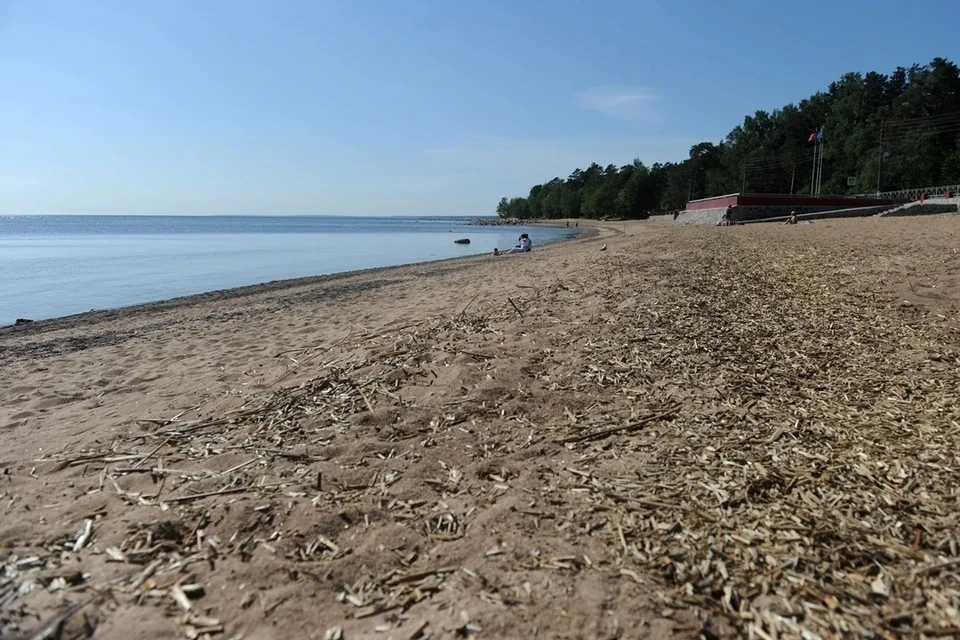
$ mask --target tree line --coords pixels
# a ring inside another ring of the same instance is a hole
[[[642,218],[652,212],[682,209],[688,200],[738,192],[810,194],[814,145],[811,137],[823,133],[823,194],[857,194],[960,183],[960,67],[945,58],[935,58],[930,64],[899,67],[888,75],[876,72],[845,74],[823,91],[769,113],[762,110],[747,116],[720,143],[702,142],[691,147],[688,158],[680,162],[647,165],[639,159],[623,167],[593,163],[585,169],[576,168],[566,179],[558,178],[533,186],[525,197],[502,198],[497,207],[499,217],[531,218],[606,217]]]

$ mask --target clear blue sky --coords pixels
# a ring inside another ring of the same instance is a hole
[[[161,0],[0,0],[0,214],[48,213],[167,214],[492,214],[501,195],[525,195],[530,186],[595,162],[602,164],[680,160],[699,140],[720,141],[746,114],[800,100],[848,71],[888,71],[941,56],[958,61],[958,0],[809,0],[794,4],[763,0],[533,0],[381,0]]]

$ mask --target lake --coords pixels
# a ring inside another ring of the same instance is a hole
[[[0,216],[0,326],[11,324],[18,318],[39,320],[93,310],[114,308],[216,290],[286,279],[480,254],[514,246],[521,232],[528,232],[536,246],[574,237],[576,230],[541,226],[483,226],[469,224],[477,218],[444,217],[235,216]],[[457,238],[470,238],[471,244],[454,244]]]

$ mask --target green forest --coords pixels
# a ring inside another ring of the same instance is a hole
[[[821,92],[772,112],[759,111],[746,117],[720,143],[702,142],[693,146],[683,162],[647,165],[640,159],[624,166],[591,164],[584,169],[577,168],[565,179],[557,177],[532,187],[525,197],[501,198],[496,213],[505,218],[645,217],[652,212],[682,209],[688,200],[737,192],[810,194],[814,146],[809,137],[819,131],[824,134],[821,194],[862,194],[960,183],[960,67],[944,58],[935,58],[930,64],[898,68],[891,73],[847,73]]]

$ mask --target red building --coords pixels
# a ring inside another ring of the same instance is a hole
[[[731,207],[731,221],[736,222],[756,222],[770,219],[787,218],[793,211],[801,217],[851,217],[859,215],[872,215],[900,203],[894,200],[870,197],[781,195],[775,194],[742,194],[738,193],[689,201],[676,222],[690,224],[715,224],[719,222],[727,208]]]

